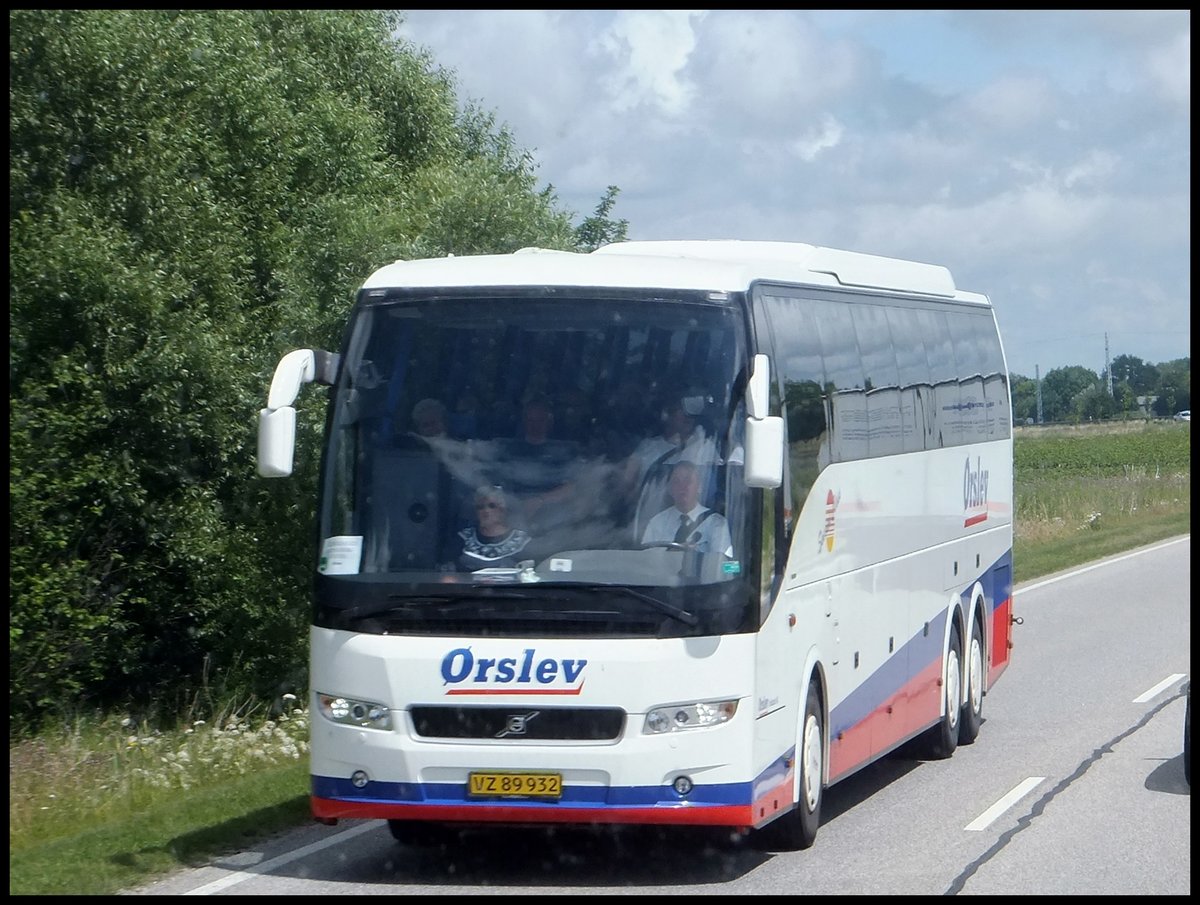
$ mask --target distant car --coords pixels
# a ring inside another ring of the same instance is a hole
[[[1190,410],[1182,410],[1174,415],[1173,419],[1177,421],[1186,421],[1190,422]]]

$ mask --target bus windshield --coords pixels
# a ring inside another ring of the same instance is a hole
[[[548,289],[488,291],[386,290],[361,299],[350,325],[332,401],[322,481],[318,607],[340,599],[342,612],[391,613],[401,622],[506,620],[553,605],[560,614],[622,613],[672,622],[682,634],[709,629],[703,612],[747,604],[747,492],[740,470],[746,360],[745,316],[740,295]]]

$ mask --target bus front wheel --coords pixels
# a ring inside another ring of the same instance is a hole
[[[799,795],[795,807],[790,811],[751,835],[759,848],[781,850],[799,850],[809,848],[814,842],[820,822],[820,812],[823,789],[824,763],[824,726],[822,705],[817,685],[814,681],[809,688],[797,752],[797,769],[799,773]]]

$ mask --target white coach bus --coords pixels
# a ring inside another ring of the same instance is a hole
[[[1013,485],[1011,410],[1006,365],[993,308],[984,295],[958,290],[947,268],[798,243],[727,241],[614,243],[589,254],[540,251],[395,262],[370,275],[358,295],[340,351],[295,350],[280,361],[259,419],[258,472],[278,478],[292,473],[296,396],[307,381],[331,385],[321,477],[311,634],[311,805],[315,819],[383,818],[397,839],[419,845],[467,824],[690,824],[737,828],[772,848],[805,848],[815,841],[823,790],[907,742],[938,758],[976,740],[984,697],[1010,661]],[[673,508],[708,525],[654,537],[644,516]]]

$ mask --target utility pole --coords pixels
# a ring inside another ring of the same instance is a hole
[[[1040,366],[1035,364],[1036,403],[1037,421],[1039,425],[1043,423],[1042,393],[1040,375]]]
[[[1107,377],[1107,391],[1110,398],[1113,396],[1113,379],[1109,357],[1109,345],[1107,332],[1105,332],[1105,369]]]

